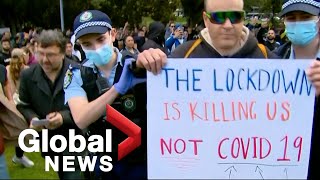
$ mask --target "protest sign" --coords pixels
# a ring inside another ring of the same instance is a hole
[[[311,84],[308,80],[305,71],[311,62],[307,60],[283,61],[277,60],[252,59],[169,59],[167,66],[163,68],[162,74],[155,76],[148,72],[148,94],[148,179],[175,179],[179,178],[188,179],[238,179],[242,178],[249,179],[301,179],[307,177],[314,106],[315,91]]]

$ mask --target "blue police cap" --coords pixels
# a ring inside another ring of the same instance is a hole
[[[74,21],[74,30],[75,38],[77,39],[83,35],[95,33],[102,34],[106,33],[108,30],[112,29],[112,23],[109,17],[104,13],[100,11],[96,10],[88,10],[84,12],[83,12],[76,17]]]
[[[320,12],[320,0],[284,0],[284,2],[282,6],[282,10],[279,15],[280,17],[283,16],[288,13],[294,11],[301,11],[314,15],[318,16]]]

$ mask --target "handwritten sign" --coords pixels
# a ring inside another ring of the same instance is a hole
[[[271,179],[275,178],[282,179],[301,179],[307,177],[312,126],[314,106],[315,91],[308,79],[305,72],[311,61],[306,60],[294,61],[253,59],[169,59],[167,65],[159,76],[148,75],[148,179],[155,179],[198,179],[202,178],[209,179]]]

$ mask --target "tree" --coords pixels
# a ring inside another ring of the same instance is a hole
[[[161,21],[164,23],[168,22],[173,17],[173,13],[180,5],[180,0],[102,0],[63,0],[64,14],[64,20],[66,29],[73,27],[73,20],[79,13],[87,9],[98,9],[108,14],[112,20],[114,26],[118,27],[124,25],[127,20],[132,25],[139,25],[142,21],[142,17],[151,17],[155,20]],[[59,28],[60,26],[60,11],[59,0],[0,0],[0,26],[10,27],[15,33],[15,30],[20,31],[26,26],[42,27],[46,29]]]
[[[171,20],[174,19],[174,15],[173,12],[179,7],[180,3],[180,1],[178,0],[170,0],[172,1],[164,0],[152,0],[152,2],[149,6],[150,9],[147,10],[149,11],[151,16],[154,20],[163,22],[165,24]],[[152,4],[152,7],[151,5]]]
[[[250,0],[244,0],[244,9],[246,12],[250,12],[252,11],[252,7],[257,6],[255,7],[260,7],[259,9],[260,13],[270,13],[274,16],[276,13],[281,11],[281,6],[283,2],[283,0],[254,0],[256,1]]]
[[[181,0],[182,8],[183,6],[185,16],[188,17],[188,24],[189,26],[193,26],[196,24],[201,24],[202,20],[202,11],[204,8],[204,1],[202,0]]]

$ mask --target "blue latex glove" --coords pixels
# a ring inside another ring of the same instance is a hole
[[[146,82],[146,78],[136,78],[133,74],[130,68],[132,61],[130,60],[126,60],[125,62],[121,76],[118,82],[114,84],[114,86],[117,92],[122,95],[124,94],[130,89],[136,85],[140,83]]]

